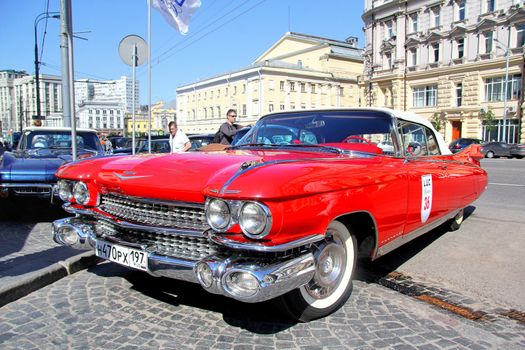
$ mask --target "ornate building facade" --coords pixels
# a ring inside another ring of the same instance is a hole
[[[364,61],[364,72],[360,82],[363,105],[388,107],[416,112],[433,121],[448,141],[461,137],[474,137],[486,140],[505,140],[509,142],[525,142],[525,133],[523,113],[523,84],[525,29],[525,9],[521,0],[365,0],[365,11],[363,15],[365,38]]]

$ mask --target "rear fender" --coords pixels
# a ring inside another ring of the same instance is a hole
[[[471,144],[459,152],[453,155],[453,159],[457,161],[464,162],[469,162],[474,164],[478,166],[480,166],[480,160],[484,158],[484,154],[480,151],[482,146],[478,144]]]

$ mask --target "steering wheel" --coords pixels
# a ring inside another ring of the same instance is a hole
[[[368,140],[360,136],[356,135],[352,135],[347,137],[340,142],[345,143],[350,143],[352,142],[357,143],[361,143],[372,144],[371,141]]]

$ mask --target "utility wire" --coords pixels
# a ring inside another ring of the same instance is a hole
[[[226,22],[221,23],[214,28],[208,31],[199,37],[192,41],[190,40],[196,37],[198,33],[209,27],[231,14],[231,13],[226,14],[220,17],[211,23],[202,28],[197,31],[190,37],[186,40],[178,43],[172,46],[172,47],[153,59],[152,62],[157,60],[157,64],[152,64],[152,68],[156,66],[170,58],[177,53],[203,39],[209,35],[223,28],[228,24],[251,10],[256,7],[267,1],[268,0],[261,0],[259,2],[233,17]],[[234,10],[238,9],[245,5],[249,0],[245,0],[241,5],[237,6]],[[140,71],[136,74],[144,74],[144,68],[142,67],[137,70]],[[172,52],[177,46],[184,45],[182,44],[186,44],[176,51]],[[164,58],[161,57],[166,55],[171,52],[172,53]]]

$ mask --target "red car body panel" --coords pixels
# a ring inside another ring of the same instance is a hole
[[[406,162],[404,158],[357,156],[303,152],[269,151],[235,151],[191,153],[163,155],[138,155],[130,157],[111,157],[83,161],[62,168],[56,173],[59,178],[82,180],[96,187],[96,191],[122,193],[128,196],[203,203],[207,196],[216,196],[219,192],[224,199],[257,199],[268,205],[274,216],[272,229],[264,244],[277,245],[315,234],[322,235],[328,223],[340,216],[355,212],[369,212],[376,225],[378,248],[404,234],[410,233],[423,225],[421,218],[421,200],[422,196],[421,177],[428,174],[432,176],[433,194],[431,214],[425,224],[429,224],[453,210],[466,206],[481,194],[486,185],[486,176],[483,170],[471,163],[462,161],[476,152],[476,145],[455,155],[438,156],[439,163],[427,158]],[[266,164],[246,171],[237,177],[234,176],[245,162]],[[232,239],[243,242],[247,240],[236,225],[230,230]],[[454,175],[446,169],[454,166]],[[269,182],[272,186],[260,186]]]

